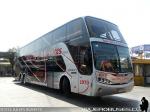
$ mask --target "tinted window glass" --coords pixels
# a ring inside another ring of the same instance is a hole
[[[108,29],[112,36],[114,40],[119,41],[125,42],[125,40],[124,40],[122,35],[117,26],[112,24],[108,24],[107,22],[108,26],[107,24]]]
[[[24,57],[20,57],[18,58],[19,62],[22,66],[25,65],[24,60],[25,60]]]
[[[95,68],[98,70],[100,70],[108,72],[115,72],[113,71],[118,70],[119,67],[118,64],[119,66],[118,59],[119,61],[117,51],[115,46],[113,45],[96,42],[94,42],[92,43],[93,47],[94,57],[95,64]]]
[[[90,49],[89,45],[85,44],[81,45],[72,45],[68,44],[68,48],[72,57],[77,68],[80,73],[84,75],[90,75],[92,72],[92,62],[91,47]]]
[[[64,40],[66,35],[66,25],[63,26],[55,30],[53,34],[54,37],[56,42],[58,42]]]
[[[125,73],[128,72],[132,72],[132,68],[129,54],[128,49],[129,48],[113,45],[104,43],[96,42],[92,42],[92,46],[93,50],[94,60],[95,68],[98,70],[100,70],[108,72],[121,72]]]
[[[62,56],[50,56],[46,62],[46,67],[47,71],[59,72],[63,72],[66,71],[66,66],[63,60]]]
[[[120,64],[122,72],[132,72],[132,68],[131,61],[128,49],[129,48],[118,46],[117,47],[120,59]]]
[[[103,21],[99,21],[99,22],[96,21],[91,19],[87,19],[88,28],[90,36],[92,37],[96,37],[107,38],[106,35],[107,30],[106,26]]]
[[[67,37],[68,39],[79,36],[79,35],[83,35],[82,34],[83,20],[81,19],[77,19],[67,24]]]
[[[90,17],[86,17],[85,19],[86,21],[90,36],[91,37],[101,38],[113,40],[125,42],[117,26],[113,24],[103,20],[95,18]]]
[[[43,38],[46,44],[49,45],[53,43],[52,32],[51,32],[47,33],[47,34],[43,36]]]

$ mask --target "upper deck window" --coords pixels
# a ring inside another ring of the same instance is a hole
[[[83,20],[81,19],[77,19],[73,21],[72,21],[67,24],[67,38],[71,39],[75,37],[81,36],[83,32],[82,30],[83,24]]]
[[[103,20],[94,18],[92,17],[87,17],[85,18],[88,29],[90,36],[91,37],[101,38],[106,39],[118,41],[124,42],[125,44],[125,42],[122,35],[119,30],[117,26],[113,24]]]

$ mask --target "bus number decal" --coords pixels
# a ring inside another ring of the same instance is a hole
[[[80,84],[83,84],[88,85],[89,83],[89,81],[87,80],[80,80]]]
[[[62,48],[56,48],[55,50],[55,54],[58,55],[62,54]]]

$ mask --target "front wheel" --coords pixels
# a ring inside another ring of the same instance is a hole
[[[62,89],[61,87],[63,94],[68,95],[69,95],[71,91],[70,84],[69,80],[66,78],[64,78],[62,82]]]

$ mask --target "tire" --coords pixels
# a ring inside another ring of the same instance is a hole
[[[22,75],[21,71],[19,75],[18,81],[21,81]]]
[[[64,78],[62,82],[62,84],[61,89],[63,94],[67,96],[70,95],[71,91],[70,84],[69,80],[66,78]]]
[[[26,80],[25,77],[26,79],[26,74],[24,73],[23,72],[21,80],[21,84],[26,84]]]

